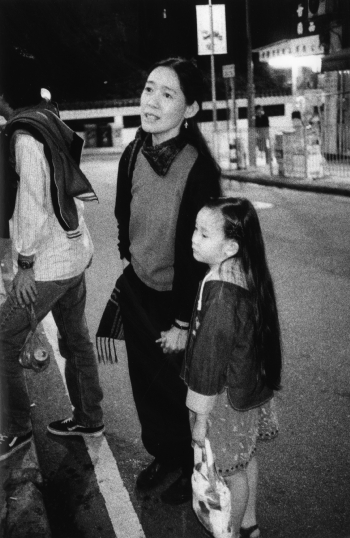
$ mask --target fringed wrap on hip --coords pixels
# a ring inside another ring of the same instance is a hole
[[[133,289],[132,284],[128,279],[124,273],[118,279],[102,316],[96,336],[96,344],[99,362],[118,362],[115,340],[124,340],[123,317],[124,316],[136,323],[139,330],[148,335],[155,341],[161,336],[160,331],[156,329],[152,322],[151,317],[146,312],[140,303]]]
[[[115,340],[124,340],[124,333],[119,299],[121,287],[125,278],[122,274],[116,282],[110,298],[108,301],[104,311],[96,334],[96,344],[99,362],[118,362],[117,354],[115,344]]]

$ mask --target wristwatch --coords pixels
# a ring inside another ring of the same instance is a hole
[[[31,269],[34,265],[34,261],[25,260],[21,259],[18,259],[18,265],[21,269],[25,270],[27,269]]]

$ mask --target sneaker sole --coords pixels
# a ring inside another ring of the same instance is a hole
[[[101,431],[91,433],[81,432],[74,432],[76,431],[68,432],[64,432],[50,428],[51,427],[47,426],[47,430],[52,434],[59,436],[71,436],[92,437],[97,437],[101,436],[104,432],[105,431],[104,427]]]
[[[5,460],[14,454],[15,452],[24,447],[24,446],[32,441],[33,437],[30,437],[30,438],[24,441],[20,444],[15,447],[9,452],[8,452],[4,455],[0,456],[0,461],[4,461]]]

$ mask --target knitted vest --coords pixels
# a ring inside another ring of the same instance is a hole
[[[190,145],[186,145],[184,149],[178,154],[164,177],[159,176],[152,168],[143,154],[139,152],[136,160],[132,183],[131,215],[129,228],[131,263],[138,277],[148,286],[158,291],[170,291],[172,287],[174,274],[174,249],[176,228],[180,204],[190,170],[194,164],[198,155],[197,150]]]

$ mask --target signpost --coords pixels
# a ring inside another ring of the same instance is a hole
[[[208,5],[196,5],[197,25],[198,55],[221,54],[227,54],[226,20],[224,4],[218,4],[212,5],[211,0],[209,0]],[[212,27],[211,24],[211,17],[212,19]]]
[[[252,51],[252,44],[250,22],[250,0],[245,0],[246,14],[246,24],[247,46],[247,78],[248,122],[248,140],[249,162],[249,166],[256,167],[256,149],[255,126],[255,92],[253,72]]]
[[[208,0],[208,5],[196,5],[197,25],[198,55],[211,55],[211,73],[212,95],[213,117],[215,142],[216,144],[217,120],[216,93],[214,54],[227,54],[226,20],[224,4],[218,4],[212,5],[212,1]]]
[[[230,64],[228,65],[224,65],[223,68],[223,78],[227,79],[229,81],[230,85],[232,105],[231,110],[231,116],[233,127],[236,133],[237,124],[235,100],[235,66],[234,64]]]
[[[236,114],[235,93],[235,64],[223,65],[223,78],[225,79],[226,87],[226,95],[228,96],[230,92],[231,102],[231,110],[230,117],[233,136],[230,138],[230,132],[231,130],[229,124],[228,125],[229,130],[228,137],[229,135],[230,164],[234,163],[238,168],[237,133],[237,118]]]

